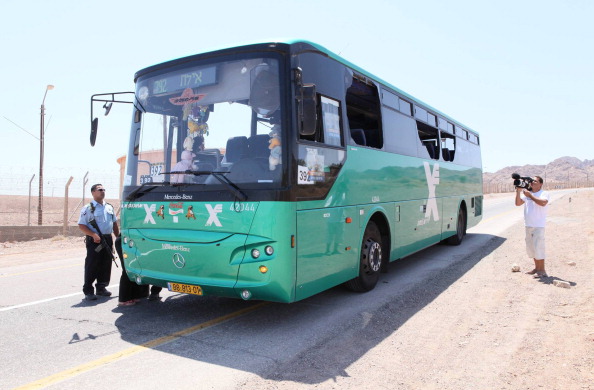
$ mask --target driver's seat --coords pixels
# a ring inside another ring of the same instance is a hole
[[[237,137],[233,137],[228,139],[226,147],[225,156],[225,161],[228,163],[234,163],[239,161],[247,156],[248,152],[248,141],[247,137],[243,136],[239,136]]]

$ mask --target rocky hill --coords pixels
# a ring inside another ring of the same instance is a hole
[[[545,181],[545,186],[550,189],[555,188],[589,187],[594,185],[594,160],[581,160],[577,158],[566,156],[557,159],[545,165],[535,165],[513,166],[506,167],[494,173],[484,173],[483,178],[485,193],[494,192],[507,192],[513,190],[511,175],[516,172],[522,176],[541,176]]]

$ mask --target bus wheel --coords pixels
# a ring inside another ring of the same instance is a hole
[[[361,248],[360,259],[359,276],[347,282],[346,285],[350,290],[358,292],[364,292],[372,290],[376,285],[379,279],[379,275],[383,259],[381,233],[375,223],[370,221],[366,228],[363,239]]]
[[[464,208],[460,207],[459,212],[458,212],[456,233],[454,236],[447,238],[447,244],[456,246],[460,244],[466,234],[466,228],[467,224],[466,217],[466,212]]]

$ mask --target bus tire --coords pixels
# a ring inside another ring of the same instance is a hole
[[[374,222],[370,221],[367,226],[364,235],[361,247],[360,255],[359,276],[346,282],[346,287],[351,290],[357,292],[366,292],[372,290],[376,285],[378,281],[383,259],[383,248],[381,234],[377,226]]]
[[[463,239],[466,234],[467,221],[466,216],[466,210],[461,206],[459,209],[456,226],[456,235],[452,236],[447,239],[447,244],[455,246],[460,245]]]

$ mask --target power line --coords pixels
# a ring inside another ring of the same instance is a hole
[[[22,130],[33,137],[37,140],[39,140],[39,138],[31,133],[25,129],[8,118],[4,116],[3,116],[6,120],[10,122],[16,126],[20,129]]]

